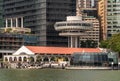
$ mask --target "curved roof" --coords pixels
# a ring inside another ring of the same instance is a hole
[[[39,54],[43,53],[50,54],[73,54],[75,52],[103,52],[98,48],[74,48],[60,47],[51,47],[37,46],[24,46],[34,53],[38,53]]]

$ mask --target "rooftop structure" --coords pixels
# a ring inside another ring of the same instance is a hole
[[[6,27],[2,28],[0,28],[0,58],[2,58],[4,54],[5,55],[10,55],[23,45],[37,45],[38,41],[38,39],[37,35],[29,34],[31,33],[31,29],[29,28],[24,28],[23,25],[22,21],[23,23],[23,18],[17,19],[19,18],[9,18],[9,20],[7,17],[6,21],[6,25],[7,23]],[[22,24],[20,24],[20,27],[19,24],[19,23],[22,23]],[[13,20],[15,19],[15,21]],[[10,19],[10,23],[9,21]],[[20,19],[20,22],[19,21]]]
[[[29,28],[24,28],[23,25],[23,17],[19,17],[21,18],[6,18],[6,24],[5,22],[6,26],[7,27],[4,27],[0,28],[0,32],[3,33],[21,33],[22,34],[27,33],[31,33],[31,29]]]
[[[72,47],[70,48],[75,47],[79,47],[80,36],[83,36],[87,34],[85,33],[87,30],[91,30],[93,28],[93,24],[90,22],[82,21],[82,17],[80,16],[68,16],[67,19],[67,21],[57,22],[55,24],[55,30],[58,31],[59,31],[59,35],[61,36],[65,36],[68,37],[68,47]]]

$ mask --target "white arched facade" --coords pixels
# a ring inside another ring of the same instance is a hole
[[[24,63],[56,63],[61,61],[65,61],[70,62],[71,54],[53,54],[47,53],[49,54],[45,53],[35,53],[31,51],[31,50],[24,46],[23,46],[14,53],[12,54],[14,55],[5,55],[4,58],[4,62],[13,63],[19,63],[17,62]]]

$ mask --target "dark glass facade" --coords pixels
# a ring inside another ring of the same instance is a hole
[[[110,55],[107,53],[74,53],[72,56],[71,61],[71,65],[82,66],[101,66],[105,67],[110,65],[111,62],[114,62],[114,64],[118,62],[114,61],[119,59],[115,58],[116,54],[114,54]],[[107,56],[109,55],[109,57]]]
[[[4,26],[3,13],[3,0],[0,0],[0,28]]]
[[[24,17],[24,27],[28,27],[31,28],[33,35],[34,33],[39,35],[39,43],[37,44],[44,46],[67,46],[67,39],[64,37],[62,37],[58,36],[58,32],[55,31],[54,27],[54,23],[58,21],[61,21],[66,20],[66,16],[75,15],[76,11],[76,0],[4,0],[4,18],[19,17],[21,16]]]
[[[33,46],[37,45],[38,41],[37,43],[38,39],[36,35],[24,34],[15,34],[5,33],[7,34],[3,33],[0,33],[0,50],[16,50],[22,46],[23,45],[33,45]]]
[[[38,44],[38,37],[36,35],[26,34],[19,34],[5,33],[0,33],[0,58],[2,58],[4,54],[5,55],[8,54],[6,55],[10,54],[10,55],[18,49],[23,45],[28,45],[32,46],[33,45],[34,46]]]

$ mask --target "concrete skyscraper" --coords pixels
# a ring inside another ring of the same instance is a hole
[[[32,32],[39,35],[39,40],[38,38],[39,44],[37,45],[48,46],[67,46],[67,39],[66,37],[62,37],[58,36],[58,32],[54,30],[54,23],[58,21],[62,21],[66,19],[66,16],[75,15],[76,11],[76,0],[4,0],[4,17],[7,18],[24,17],[24,27],[28,27],[31,28]]]
[[[101,29],[101,37],[104,41],[105,40],[111,37],[112,35],[120,32],[120,0],[99,0],[99,5],[98,10],[99,10],[98,14],[100,19]]]
[[[120,33],[120,0],[107,0],[107,38],[110,38],[113,34]]]
[[[100,40],[106,40],[107,37],[106,36],[107,32],[106,31],[107,25],[106,27],[107,23],[106,24],[107,20],[106,21],[107,14],[107,9],[106,11],[107,5],[106,6],[107,2],[106,0],[99,0],[98,5],[98,14],[100,22]]]

